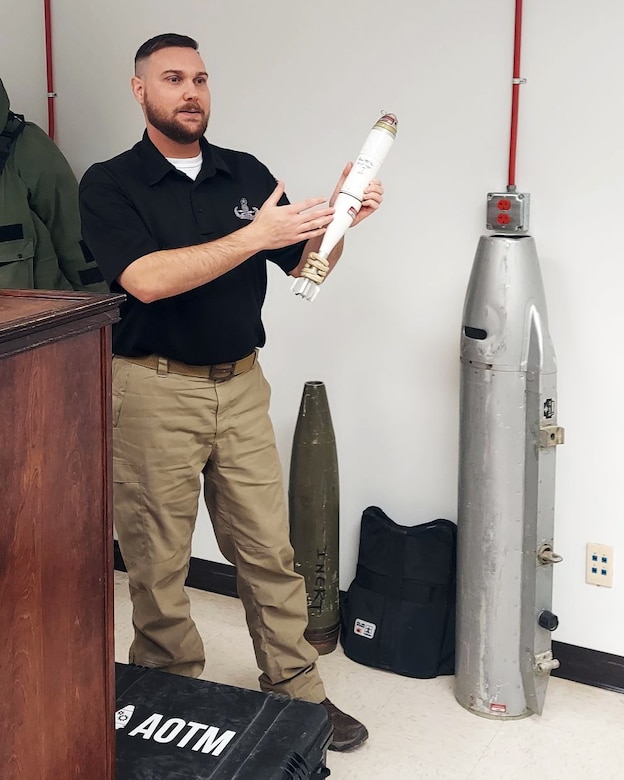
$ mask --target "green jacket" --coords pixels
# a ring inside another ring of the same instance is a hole
[[[85,257],[81,237],[77,181],[68,163],[54,142],[36,124],[25,122],[23,129],[11,146],[0,176],[0,288],[64,290],[79,290],[93,292],[108,292],[108,288],[94,261]],[[8,96],[0,79],[0,134],[5,130],[10,117]]]

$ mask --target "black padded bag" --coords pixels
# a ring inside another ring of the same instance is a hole
[[[364,510],[361,521],[359,552],[356,576],[341,603],[341,642],[347,657],[362,664],[387,670],[410,677],[427,678],[453,673],[455,655],[456,525],[449,520],[437,519],[424,524],[408,527],[396,524],[378,507],[371,506]]]

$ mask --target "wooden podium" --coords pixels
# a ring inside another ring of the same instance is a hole
[[[116,321],[123,296],[0,290],[0,779],[5,780],[113,780],[115,772],[114,737],[114,683],[111,405],[111,324]]]

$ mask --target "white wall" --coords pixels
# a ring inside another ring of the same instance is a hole
[[[24,114],[28,120],[34,122],[47,131],[47,90],[43,4],[42,0],[0,0],[0,77],[10,98],[11,108],[14,112]]]
[[[343,164],[356,155],[367,131],[382,109],[399,116],[399,136],[382,172],[387,194],[382,212],[350,233],[343,260],[312,305],[292,295],[288,279],[273,272],[265,313],[269,341],[261,360],[274,389],[272,412],[286,475],[294,426],[304,381],[312,379],[326,382],[339,449],[342,527],[341,586],[346,589],[354,574],[361,511],[370,504],[379,505],[399,523],[410,525],[441,517],[456,519],[459,341],[463,299],[478,237],[484,230],[485,194],[506,185],[513,35],[513,0],[434,1],[318,0],[314,3],[180,0],[173,6],[148,0],[95,2],[54,0],[60,143],[79,176],[90,163],[120,152],[139,138],[143,121],[128,88],[134,51],[147,37],[169,30],[196,36],[211,74],[214,107],[208,137],[216,143],[255,152],[286,184],[291,200],[330,192]],[[525,4],[523,74],[529,82],[521,91],[518,185],[532,195],[532,230],[539,250],[559,371],[559,422],[566,428],[567,442],[558,452],[555,547],[565,561],[556,567],[554,604],[561,621],[555,639],[624,656],[624,506],[620,434],[624,429],[624,409],[618,401],[624,375],[620,352],[624,320],[620,300],[623,281],[620,208],[624,166],[621,35],[624,7],[619,0],[603,0],[599,7],[567,0],[528,0]],[[584,584],[585,542],[612,544],[616,550],[614,588],[605,590]],[[195,543],[195,555],[222,561],[204,521]],[[32,24],[38,41],[39,25],[22,6],[14,13],[16,28]],[[33,72],[39,61],[34,44]]]

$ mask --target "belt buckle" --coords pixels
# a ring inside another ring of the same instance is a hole
[[[237,361],[221,364],[210,366],[209,375],[209,379],[216,381],[224,381],[230,379],[234,376]]]

